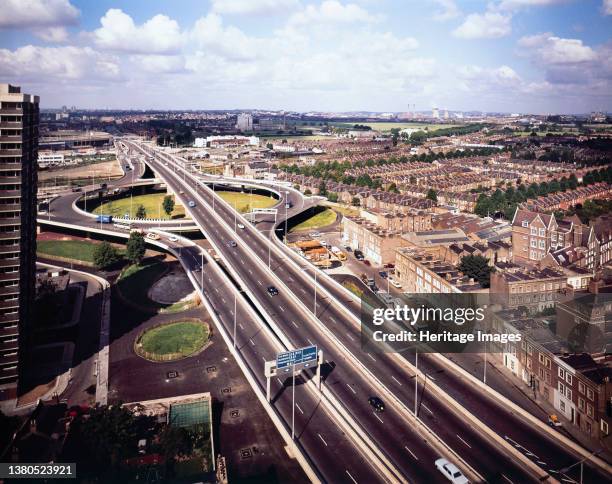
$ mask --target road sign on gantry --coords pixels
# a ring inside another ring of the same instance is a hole
[[[292,369],[299,370],[310,367],[312,363],[317,361],[317,347],[314,345],[286,352],[278,353],[276,360],[276,366],[277,370],[282,370],[288,372]]]

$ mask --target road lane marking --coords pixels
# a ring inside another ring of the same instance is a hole
[[[508,477],[503,474],[500,475],[507,481],[512,484],[514,484],[513,481],[511,481]]]
[[[368,357],[374,361],[375,363],[376,361],[376,359],[369,353],[367,353]]]
[[[417,456],[406,446],[404,446],[404,447],[411,455],[415,460],[419,460]]]
[[[226,304],[227,303],[225,299],[225,298],[222,297],[221,299],[224,304]]]
[[[257,281],[260,286],[263,286],[262,282],[259,280]]]
[[[355,484],[359,484],[357,482],[349,472],[348,470],[345,470],[346,473]]]
[[[300,407],[298,403],[296,401],[296,404],[295,404],[299,411],[303,414],[304,414],[304,412]]]
[[[251,269],[248,269],[249,274],[252,275],[253,274]]]
[[[290,322],[294,325],[295,328],[299,328],[299,326],[293,321]]]
[[[325,445],[326,446],[328,446],[327,442],[324,439],[321,435],[320,433],[317,433],[318,436]]]
[[[244,330],[244,328],[242,324],[240,323],[238,323],[239,327],[243,330]]]
[[[427,377],[434,381],[435,381],[435,378],[428,374],[426,374]]]
[[[456,433],[457,438],[464,444],[469,448],[471,449],[471,446],[461,437],[457,434]]]
[[[377,413],[373,412],[374,416],[382,423],[384,424],[384,421],[379,417]]]
[[[279,309],[283,312],[285,312],[285,309],[281,306],[279,306]]]
[[[421,403],[422,407],[426,409],[424,410],[426,410],[431,414],[433,415],[433,412],[423,403]]]
[[[277,377],[277,381],[280,382],[278,383],[282,385],[282,380],[281,382],[280,378]]]
[[[335,318],[331,317],[329,319],[335,324],[337,324],[337,322]]]
[[[255,344],[252,339],[249,339],[249,340],[253,347],[254,345],[255,347]]]
[[[392,379],[401,386],[402,386],[402,383],[393,376],[391,376]]]
[[[356,392],[348,383],[346,384],[351,391],[356,395]]]
[[[307,339],[308,343],[312,346],[314,346],[314,344],[308,337]]]
[[[349,334],[351,333],[347,333],[347,335],[350,339],[354,341],[354,338]]]

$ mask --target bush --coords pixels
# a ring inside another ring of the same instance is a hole
[[[108,241],[104,241],[95,248],[93,255],[94,263],[97,269],[102,269],[106,268],[119,261],[120,259],[119,253],[117,251]]]

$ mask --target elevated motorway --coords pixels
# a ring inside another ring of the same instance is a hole
[[[157,159],[150,162],[157,174],[177,191],[183,190],[185,202],[194,201],[196,205],[189,211],[208,238],[218,246],[232,269],[248,287],[249,294],[269,317],[268,324],[278,329],[295,346],[317,344],[325,352],[327,364],[333,369],[328,376],[326,386],[370,435],[407,480],[425,481],[441,479],[433,462],[442,454],[457,463],[475,480],[525,482],[536,480],[541,474],[517,455],[472,427],[472,423],[440,398],[429,397],[420,404],[431,415],[416,422],[408,409],[412,396],[414,373],[386,356],[366,354],[360,350],[358,328],[348,322],[346,313],[337,307],[315,286],[306,273],[311,267],[297,268],[286,256],[262,242],[256,229],[247,223],[244,230],[235,229],[238,215],[206,186],[190,175],[186,179],[180,163],[166,155],[152,151]],[[388,404],[384,414],[376,414],[368,404],[368,398],[375,395],[383,397]],[[278,286],[281,294],[271,297],[267,292],[267,286]],[[315,289],[317,294],[316,319],[313,314]],[[400,388],[394,393],[390,388],[390,381],[397,382],[393,388]],[[430,425],[437,436],[426,427]],[[229,243],[237,241],[236,248]]]

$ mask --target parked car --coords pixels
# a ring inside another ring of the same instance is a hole
[[[160,240],[160,235],[152,232],[150,232],[146,234],[146,237],[152,240]]]
[[[354,252],[356,259],[361,261],[365,259],[365,258],[362,252],[361,251],[356,249]]]
[[[107,187],[107,183],[101,183],[100,186],[101,189],[106,189]]]
[[[561,421],[559,419],[557,415],[553,414],[548,416],[548,424],[554,427],[560,427],[563,425]]]
[[[269,286],[267,289],[267,291],[270,296],[274,296],[279,294],[279,293],[278,289],[274,286]]]
[[[174,242],[178,241],[178,238],[176,236],[172,235],[173,236],[169,236],[168,239],[169,241]]]
[[[379,274],[381,278],[386,279],[388,277],[388,273],[385,271],[379,271]]]
[[[394,269],[394,267],[395,267],[393,263],[387,263],[386,265],[385,263],[383,267],[386,269]]]
[[[73,189],[72,187],[72,192],[80,192],[82,191],[81,187],[74,187]]]
[[[390,284],[394,286],[394,287],[399,289],[402,288],[402,285],[395,279],[391,277],[388,277],[388,280]]]
[[[362,261],[366,266],[370,266],[371,264],[371,262],[369,260],[365,259],[361,259]]]
[[[376,396],[373,396],[368,399],[368,403],[373,407],[376,412],[382,412],[386,409],[385,408],[384,402],[380,398]]]
[[[321,236],[322,234],[318,232],[315,231],[315,232],[308,233],[310,234],[308,235],[312,238],[316,238]]]
[[[232,240],[227,244],[231,247],[237,247],[237,243],[233,240]]]
[[[345,250],[348,252],[352,252],[352,248],[349,246],[345,246]]]
[[[450,462],[447,459],[441,458],[435,461],[435,466],[448,480],[454,484],[467,484],[470,482],[468,480],[455,465]]]

